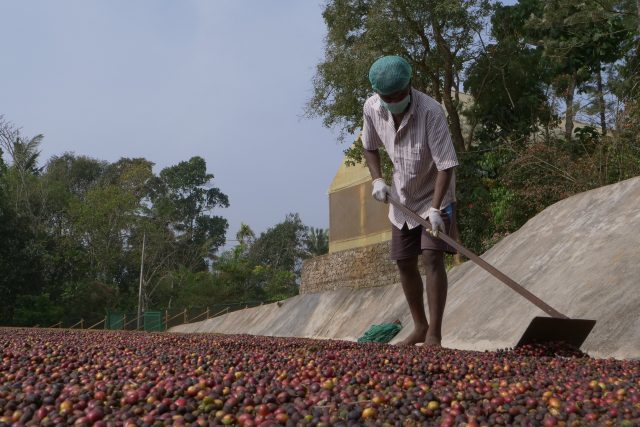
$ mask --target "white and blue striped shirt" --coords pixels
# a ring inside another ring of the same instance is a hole
[[[434,194],[437,172],[459,165],[451,138],[445,113],[441,105],[431,97],[412,88],[410,105],[396,132],[393,118],[390,112],[380,104],[380,99],[377,94],[368,98],[364,105],[364,122],[362,134],[362,140],[365,150],[375,150],[384,146],[394,165],[392,188],[392,196],[424,218],[430,206]],[[405,221],[410,229],[420,225],[390,204],[389,219],[397,228],[402,228]],[[453,174],[449,187],[442,201],[441,209],[455,201],[455,174]]]

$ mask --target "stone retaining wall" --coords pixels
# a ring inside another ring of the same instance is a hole
[[[390,240],[376,244],[332,253],[306,260],[302,266],[300,294],[308,294],[346,288],[356,289],[361,288],[371,288],[399,283],[399,276],[395,262],[389,260],[389,250]]]

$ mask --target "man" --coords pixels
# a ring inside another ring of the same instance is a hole
[[[385,56],[375,61],[369,70],[369,79],[375,94],[364,103],[364,122],[362,136],[365,157],[373,180],[373,198],[386,203],[388,194],[429,221],[436,235],[439,230],[451,235],[454,229],[455,187],[454,168],[458,163],[443,109],[439,103],[425,94],[411,87],[412,68],[403,58],[396,56]],[[422,342],[428,346],[440,346],[442,337],[441,331],[448,286],[444,260],[444,252],[455,253],[455,250],[426,230],[419,224],[391,205],[389,211],[389,218],[392,224],[392,235],[390,256],[397,264],[403,289],[414,322],[414,330],[401,344],[412,345]],[[381,177],[379,147],[384,147],[393,163],[393,184],[389,187]],[[429,321],[427,321],[423,299],[423,283],[418,267],[418,257],[422,255],[426,273]]]

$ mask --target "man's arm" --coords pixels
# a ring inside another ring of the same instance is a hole
[[[445,170],[438,171],[435,184],[434,195],[432,199],[432,207],[440,211],[441,204],[444,197],[449,187],[454,168],[453,167]]]
[[[366,160],[372,179],[374,180],[382,178],[381,170],[381,166],[380,155],[378,150],[370,150],[364,149],[364,156]]]
[[[444,197],[448,189],[453,172],[453,167],[443,170],[439,170],[437,174],[433,198],[431,207],[427,210],[427,215],[431,224],[432,229],[431,234],[437,237],[439,231],[445,232],[445,225],[440,213],[440,208]]]
[[[378,150],[369,150],[365,149],[364,153],[370,173],[373,179],[372,184],[372,196],[378,201],[386,203],[388,202],[387,198],[390,193],[390,187],[385,182],[381,175],[380,156]]]
[[[367,105],[365,102],[363,121],[363,129],[361,137],[364,150],[364,156],[372,178],[372,196],[378,201],[386,203],[388,202],[387,198],[390,193],[390,187],[387,185],[382,177],[380,156],[378,148],[383,145],[373,125],[371,118],[367,113]]]
[[[431,207],[439,210],[441,206],[442,201],[446,194],[453,174],[453,168],[459,164],[453,143],[451,139],[450,133],[444,109],[439,104],[429,111],[429,125],[427,128],[427,140],[432,157],[438,170]]]

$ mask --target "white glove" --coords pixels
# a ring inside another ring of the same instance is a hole
[[[373,187],[372,196],[377,200],[381,202],[387,203],[387,195],[390,194],[390,188],[385,182],[383,178],[378,178],[373,181]]]
[[[431,230],[431,234],[435,237],[437,237],[439,231],[445,232],[445,225],[440,213],[440,210],[430,207],[428,211],[427,210],[427,215],[431,224],[432,229]]]

